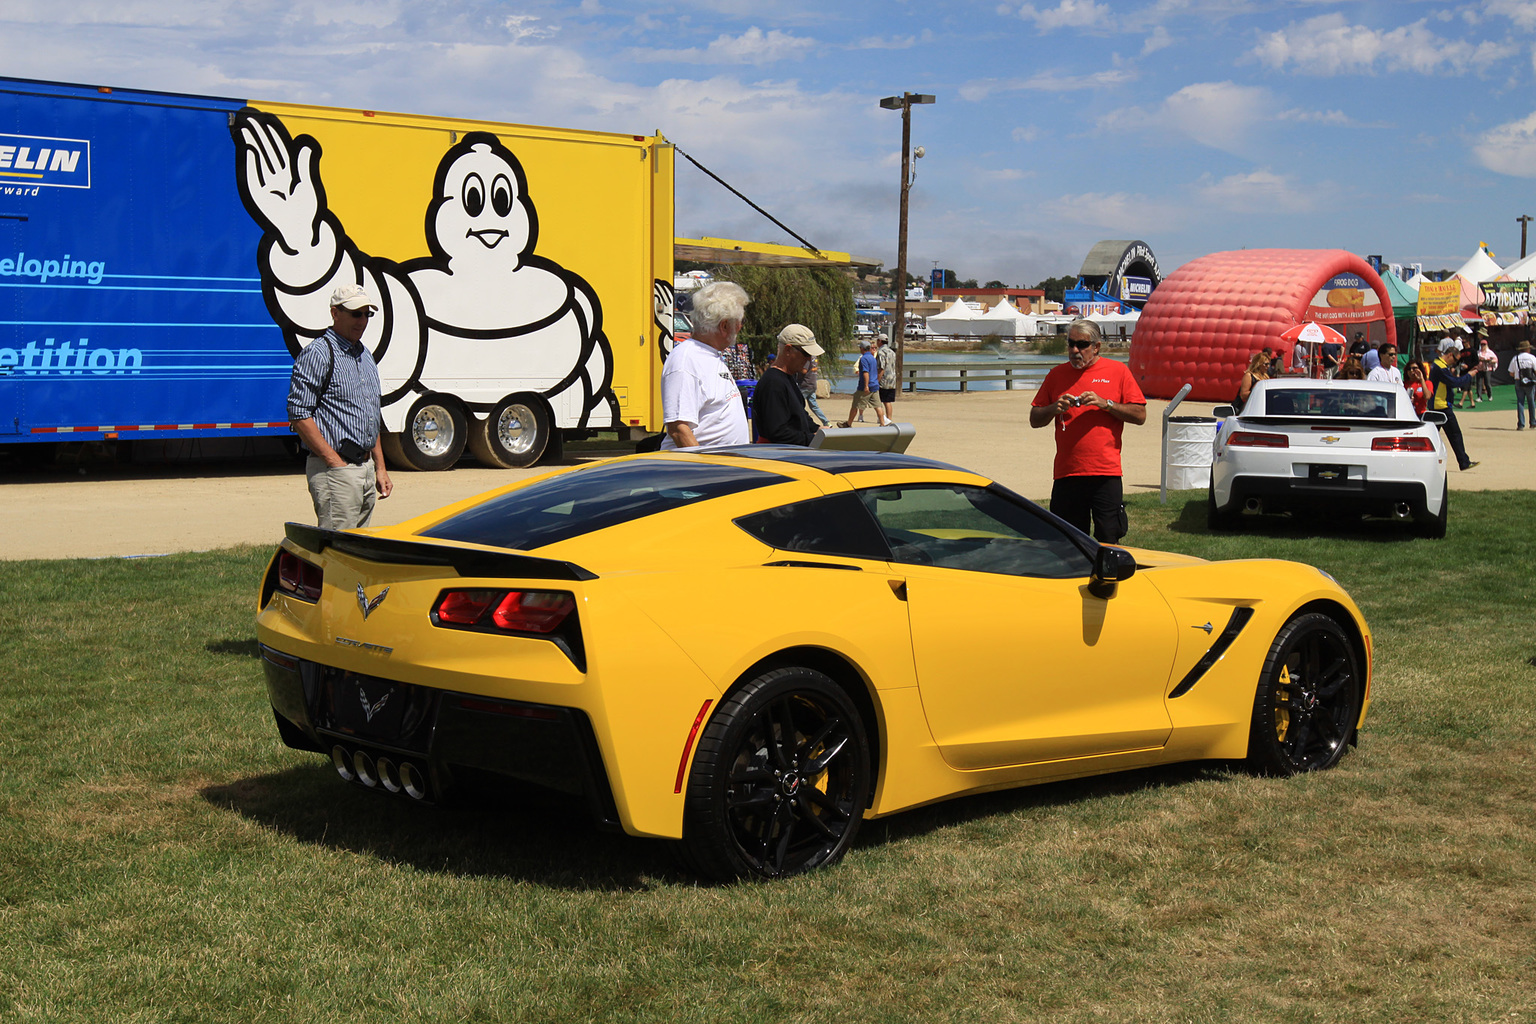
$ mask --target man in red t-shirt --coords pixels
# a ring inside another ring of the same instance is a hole
[[[1082,318],[1073,322],[1068,333],[1069,361],[1052,369],[1032,401],[1030,427],[1039,428],[1054,422],[1057,451],[1049,511],[1086,533],[1092,516],[1093,535],[1101,542],[1115,543],[1128,532],[1123,499],[1120,449],[1124,422],[1139,425],[1146,421],[1146,400],[1124,362],[1100,358],[1102,335],[1097,323]]]

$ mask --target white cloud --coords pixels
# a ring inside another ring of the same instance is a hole
[[[1173,132],[1220,151],[1242,155],[1252,148],[1255,126],[1269,122],[1275,116],[1278,104],[1267,89],[1226,82],[1194,83],[1181,89],[1150,111],[1135,107],[1113,111],[1097,120],[1099,128],[1111,131],[1136,131]]]
[[[1536,29],[1536,0],[1486,0],[1483,9],[1488,15],[1508,17],[1517,27],[1527,30]]]
[[[1145,195],[1122,192],[1064,195],[1041,204],[1040,211],[1048,219],[1131,233],[1120,237],[1129,237],[1172,228],[1182,222],[1182,211],[1177,206],[1154,200]]]
[[[1012,130],[1011,135],[1012,139],[1016,142],[1026,143],[1036,141],[1041,135],[1040,129],[1034,124],[1016,127]]]
[[[1280,213],[1300,213],[1315,210],[1321,190],[1316,188],[1306,191],[1299,190],[1288,177],[1264,169],[1245,174],[1231,175],[1218,180],[1207,174],[1196,183],[1195,189],[1201,205],[1214,205],[1226,210],[1258,216]]]
[[[1536,178],[1536,112],[1523,119],[1501,125],[1485,133],[1472,149],[1482,166],[1497,173],[1524,178]]]
[[[1048,32],[1058,28],[1078,28],[1087,27],[1113,20],[1115,12],[1108,6],[1097,3],[1092,0],[1060,0],[1056,7],[1039,10],[1032,4],[1026,3],[1018,10],[1018,16],[1026,20],[1033,20],[1042,32]]]
[[[1427,18],[1387,32],[1349,23],[1342,13],[1334,12],[1315,17],[1263,36],[1249,55],[1277,71],[1292,67],[1299,72],[1323,76],[1375,73],[1378,65],[1387,72],[1448,73],[1459,74],[1505,58],[1519,50],[1515,43],[1486,41],[1476,44],[1446,37],[1428,27]]]
[[[636,61],[716,65],[764,65],[790,60],[802,60],[819,44],[813,39],[794,36],[776,29],[765,32],[755,26],[738,36],[720,35],[704,49],[632,50],[630,56]]]
[[[1052,71],[1041,72],[1027,79],[985,79],[964,83],[959,91],[962,98],[971,101],[981,101],[994,94],[1022,91],[1066,92],[1119,86],[1136,80],[1136,72],[1127,68],[1113,68],[1082,75],[1067,75]]]
[[[856,41],[851,48],[858,49],[882,49],[886,50],[909,49],[916,45],[917,37],[913,35],[900,37],[869,36]]]
[[[1170,46],[1174,40],[1162,25],[1157,25],[1143,43],[1141,55],[1145,56]]]

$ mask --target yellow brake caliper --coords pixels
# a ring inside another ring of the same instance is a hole
[[[1275,722],[1277,739],[1281,742],[1286,741],[1290,718],[1289,710],[1285,705],[1289,703],[1290,693],[1290,677],[1288,667],[1282,664],[1279,678],[1277,683],[1275,717]]]

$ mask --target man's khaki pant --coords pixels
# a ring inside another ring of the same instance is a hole
[[[324,529],[346,529],[368,525],[377,500],[377,486],[375,466],[371,458],[360,464],[331,468],[320,458],[311,455],[306,461],[307,480],[319,526]]]

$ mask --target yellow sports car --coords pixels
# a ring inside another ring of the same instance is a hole
[[[584,802],[598,821],[637,836],[671,838],[698,872],[717,878],[790,875],[837,861],[862,821],[962,794],[1178,761],[1243,758],[1253,769],[1281,775],[1333,766],[1354,742],[1369,700],[1371,637],[1358,607],[1329,576],[1307,565],[1269,560],[1223,562],[1101,545],[993,481],[955,467],[910,456],[757,446],[633,456],[552,472],[394,526],[338,533],[290,523],[260,590],[258,630],[269,694],[283,741],[329,755],[344,780],[414,800],[434,800],[467,785],[535,784]]]

